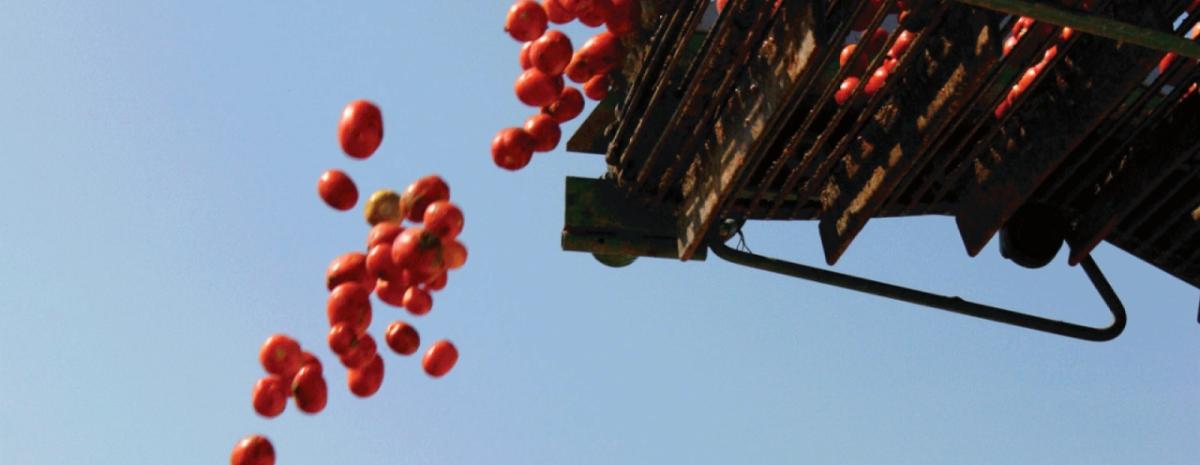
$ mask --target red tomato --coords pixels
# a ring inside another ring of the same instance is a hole
[[[231,465],[274,465],[275,461],[275,452],[272,445],[268,439],[260,435],[252,435],[242,439],[236,444],[231,453],[230,462]]]
[[[1164,54],[1159,63],[1157,68],[1160,74],[1166,72],[1176,58],[1176,54],[1172,52],[1168,52]]]
[[[443,262],[447,269],[457,269],[464,265],[467,259],[467,250],[464,245],[456,240],[443,241]]]
[[[328,297],[327,304],[327,317],[331,327],[341,323],[346,323],[360,334],[364,333],[370,325],[372,314],[369,296],[369,291],[357,282],[346,282],[335,287]]]
[[[528,165],[531,159],[536,140],[528,132],[521,128],[506,128],[497,133],[491,144],[491,151],[494,163],[499,167],[512,171],[518,170]]]
[[[1060,34],[1061,40],[1065,41],[1069,40],[1073,35],[1073,29],[1069,27],[1063,27]]]
[[[450,200],[450,189],[447,183],[438,175],[429,175],[419,179],[407,187],[402,197],[401,203],[408,219],[413,222],[418,223],[422,222],[424,213],[429,204],[441,200]]]
[[[880,90],[885,85],[889,75],[889,71],[885,67],[880,67],[875,70],[864,88],[864,92],[868,97],[872,96]]]
[[[534,150],[538,152],[548,152],[554,149],[559,143],[561,136],[561,129],[558,123],[551,116],[540,113],[529,118],[525,123],[524,128],[534,139]]]
[[[449,341],[444,339],[436,342],[428,349],[422,361],[424,371],[429,375],[436,378],[443,376],[451,370],[455,364],[458,358],[458,352],[455,346]]]
[[[716,11],[719,13],[723,11],[728,2],[728,0],[716,0],[715,5]]]
[[[454,204],[445,200],[441,200],[431,203],[425,210],[423,218],[424,222],[424,229],[428,232],[444,239],[452,239],[458,236],[461,232],[464,226],[464,216],[460,209]]]
[[[620,36],[628,34],[632,32],[636,29],[640,13],[639,0],[611,0],[612,8],[606,24],[608,31],[616,35]]]
[[[573,11],[567,10],[563,5],[561,0],[544,0],[542,5],[546,12],[549,21],[556,24],[566,24],[574,20],[576,17]]]
[[[444,271],[440,273],[427,283],[425,285],[426,290],[430,292],[443,290],[447,284],[448,280],[448,273]]]
[[[371,278],[375,280],[382,280],[391,279],[399,274],[401,270],[397,267],[392,259],[391,243],[384,243],[372,247],[367,255],[366,264],[366,268]]]
[[[367,236],[366,242],[366,246],[368,250],[379,244],[391,244],[404,228],[402,226],[389,222],[385,222],[374,225],[370,230]]]
[[[893,73],[895,69],[899,64],[899,60],[892,58],[885,58],[881,66],[889,74]]]
[[[592,7],[593,0],[561,0],[560,3],[564,8],[566,10],[577,16],[580,12],[590,10]]]
[[[339,142],[344,152],[354,158],[364,159],[372,155],[381,143],[383,136],[383,123],[380,109],[370,101],[364,100],[356,100],[349,103],[344,109],[338,127],[338,136]]]
[[[359,335],[351,325],[344,323],[340,323],[332,326],[327,334],[327,342],[332,352],[339,356],[348,353],[357,343]]]
[[[834,99],[838,105],[844,105],[852,96],[860,81],[857,77],[849,76],[840,85],[838,90],[835,94]]]
[[[376,393],[381,386],[384,374],[384,365],[382,359],[377,353],[369,362],[358,368],[348,370],[347,375],[347,381],[350,391],[355,395],[362,398],[368,397]]]
[[[580,53],[576,52],[573,56],[571,61],[564,70],[564,74],[573,82],[582,84],[588,80],[591,76],[595,74],[593,70],[589,68],[586,60],[582,58]]]
[[[392,247],[393,261],[399,266],[409,270],[415,274],[427,277],[432,277],[444,269],[442,254],[442,241],[440,237],[420,227],[414,227],[406,230],[398,236]]]
[[[1043,64],[1047,64],[1055,58],[1057,54],[1057,46],[1052,44],[1045,52],[1043,58],[1041,62]]]
[[[403,355],[410,355],[416,352],[420,345],[420,337],[418,332],[413,326],[401,321],[394,321],[387,327],[385,339],[389,347],[398,354]]]
[[[323,410],[327,403],[328,391],[326,383],[320,370],[314,367],[306,366],[299,371],[292,380],[291,389],[297,407],[302,411],[308,414],[316,414]]]
[[[857,75],[862,74],[866,70],[868,63],[867,58],[865,54],[860,54],[850,67],[849,73],[852,75]],[[846,67],[853,54],[857,48],[857,44],[848,44],[840,51],[839,62],[840,66]]]
[[[405,292],[403,300],[403,305],[408,311],[414,315],[419,316],[427,314],[431,309],[433,304],[431,295],[427,292],[416,286],[410,286]]]
[[[312,353],[306,351],[302,353],[302,357],[301,368],[312,366],[316,371],[320,372],[324,371],[322,365],[319,359],[315,357]]]
[[[284,411],[288,395],[289,394],[287,385],[282,377],[278,375],[271,374],[259,379],[254,386],[252,393],[252,403],[255,411],[260,415],[269,418],[276,417]]]
[[[1003,55],[1006,56],[1011,53],[1011,52],[1019,42],[1019,39],[1014,36],[1008,36],[1003,43]]]
[[[548,105],[554,102],[562,92],[563,86],[562,76],[556,76],[543,73],[535,67],[524,71],[517,79],[514,84],[514,90],[518,100],[527,105],[537,107]]]
[[[1001,119],[1008,111],[1011,107],[1012,103],[1010,99],[1006,97],[995,109],[993,114],[996,119]]]
[[[591,38],[581,46],[572,61],[579,61],[581,66],[588,72],[587,78],[600,74],[606,74],[620,65],[623,53],[618,37],[607,31],[602,31]],[[575,78],[580,76],[571,76],[568,68],[568,76],[574,81],[579,82]]]
[[[584,95],[593,100],[599,101],[604,99],[607,95],[610,81],[607,75],[600,74],[602,75],[597,75],[588,80],[583,86]]]
[[[301,347],[293,338],[283,334],[270,335],[260,348],[259,359],[263,367],[268,373],[279,375],[286,379],[290,378],[300,367],[301,359]]]
[[[339,359],[344,366],[349,369],[360,368],[370,361],[377,353],[377,345],[374,339],[369,333],[365,333],[357,338],[355,342],[346,353],[339,355]]]
[[[534,67],[548,75],[560,75],[572,58],[573,49],[570,39],[560,31],[551,29],[533,42],[529,52],[530,61]]]
[[[577,16],[581,23],[589,27],[598,27],[605,24],[611,14],[612,6],[611,0],[592,0],[590,3],[590,8],[584,9],[577,7],[576,12]]]
[[[561,124],[566,122],[578,116],[582,112],[584,105],[583,97],[580,91],[573,87],[565,87],[556,101],[550,105],[542,108],[542,113],[550,116],[557,122]]]
[[[510,8],[506,18],[505,29],[514,39],[520,42],[525,42],[534,40],[541,36],[547,27],[547,14],[541,5],[531,0],[519,0]]]
[[[318,194],[327,205],[337,210],[345,211],[353,208],[358,200],[358,192],[355,184],[351,178],[345,173],[339,170],[327,170],[320,177],[318,183]]]
[[[1021,89],[1027,89],[1031,87],[1038,75],[1038,71],[1034,68],[1028,68],[1019,80],[1017,84]]]
[[[906,30],[905,30],[898,33],[896,40],[888,51],[887,56],[896,59],[900,58],[909,48],[913,39],[913,34]]]
[[[881,28],[874,29],[876,30],[868,36],[864,37],[862,43],[866,44],[864,52],[868,60],[873,57],[881,51],[882,51],[887,42],[889,34],[887,30],[881,27]]]
[[[883,0],[867,0],[858,16],[855,17],[851,25],[851,29],[855,31],[862,31],[869,27],[872,19],[879,11],[883,6]]]
[[[409,284],[402,278],[395,278],[395,281],[391,280],[380,279],[376,287],[375,293],[380,300],[389,305],[396,307],[403,307],[403,296]]]
[[[327,289],[331,290],[341,284],[347,282],[357,282],[370,292],[373,288],[375,283],[375,277],[367,271],[367,256],[358,252],[349,252],[334,259],[327,268],[326,279]]]
[[[525,42],[522,46],[519,53],[519,64],[522,70],[526,70],[531,68],[533,66],[530,54],[530,51],[534,42]]]

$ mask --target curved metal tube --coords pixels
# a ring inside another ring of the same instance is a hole
[[[1126,325],[1126,312],[1118,297],[1098,267],[1089,255],[1081,264],[1088,277],[1107,305],[1113,317],[1113,321],[1108,327],[1095,328],[1036,316],[968,301],[961,298],[939,295],[882,282],[753,254],[732,249],[721,240],[709,240],[709,246],[716,255],[729,262],[758,269],[915,304],[1035,330],[1083,340],[1102,342],[1114,339],[1122,333]]]

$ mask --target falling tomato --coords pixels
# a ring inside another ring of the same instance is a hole
[[[352,209],[358,200],[358,192],[355,184],[351,178],[345,173],[339,170],[327,170],[321,176],[318,181],[318,193],[321,198],[326,204],[335,209],[343,211]]]
[[[380,145],[383,137],[383,123],[380,109],[372,102],[365,100],[356,100],[351,102],[344,108],[338,126],[338,136],[339,142],[344,152],[353,158],[364,159],[372,155]]]
[[[275,452],[273,447],[269,440],[265,437],[260,435],[252,435],[239,440],[235,445],[231,453],[230,462],[231,465],[274,465],[275,461]]]
[[[436,342],[428,349],[422,361],[422,365],[425,372],[430,376],[437,378],[444,376],[453,368],[457,361],[458,357],[458,352],[455,346],[449,341],[444,339]]]

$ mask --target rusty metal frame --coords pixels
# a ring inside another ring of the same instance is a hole
[[[1108,327],[1092,327],[1056,320],[973,302],[954,296],[945,296],[860,277],[745,252],[731,248],[714,235],[709,239],[708,246],[716,256],[735,264],[901,301],[1043,332],[1087,341],[1102,342],[1116,339],[1125,329],[1127,320],[1125,308],[1098,266],[1090,256],[1084,258],[1082,266],[1089,279],[1106,304],[1114,320]]]

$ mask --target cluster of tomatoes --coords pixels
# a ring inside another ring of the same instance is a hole
[[[1000,119],[1009,111],[1016,100],[1033,85],[1046,66],[1055,58],[1058,52],[1058,46],[1070,40],[1074,33],[1070,27],[1063,27],[1058,36],[1059,43],[1052,45],[1046,49],[1041,60],[1034,65],[1026,69],[1016,83],[1010,88],[1006,97],[998,104],[993,113],[996,118]],[[1009,36],[1005,40],[1003,44],[1003,54],[1007,56],[1036,22],[1032,17],[1020,16],[1012,25]]]
[[[457,239],[464,226],[463,212],[450,201],[450,188],[439,176],[431,175],[417,180],[400,193],[385,188],[374,193],[364,205],[364,215],[371,228],[367,234],[365,252],[351,251],[334,259],[326,270],[328,334],[327,343],[347,371],[347,387],[354,396],[371,397],[382,386],[385,364],[374,339],[368,331],[372,318],[371,293],[387,305],[403,308],[416,317],[430,313],[433,303],[431,294],[447,286],[447,272],[465,265],[468,250]],[[259,351],[259,359],[267,375],[257,381],[252,391],[252,406],[259,415],[273,419],[285,410],[289,396],[305,414],[316,414],[326,407],[328,392],[320,360],[312,353],[302,350],[298,342],[285,334],[270,335]],[[339,143],[346,154],[357,159],[369,158],[382,142],[383,126],[380,109],[369,101],[357,100],[347,105],[338,126]],[[358,191],[352,179],[340,170],[328,170],[318,180],[318,195],[332,208],[343,211],[353,209],[358,202]],[[231,465],[273,465],[276,456],[272,444],[262,435],[252,435],[237,442],[231,455]],[[430,345],[421,362],[426,374],[436,378],[446,375],[458,360],[458,351],[450,341],[442,339]],[[411,324],[397,319],[388,325],[384,335],[387,347],[405,357],[416,353],[421,343],[419,333]]]
[[[522,127],[511,127],[500,130],[492,140],[491,149],[493,160],[499,168],[514,171],[528,166],[534,152],[549,152],[557,146],[561,138],[561,124],[578,116],[583,110],[585,96],[595,101],[606,97],[610,86],[609,73],[620,65],[624,54],[618,37],[635,31],[639,14],[637,0],[543,0],[541,4],[532,0],[518,0],[508,11],[504,31],[523,45],[520,50],[519,63],[523,71],[515,81],[514,90],[519,102],[541,110],[526,120]],[[575,51],[569,37],[561,31],[548,28],[549,23],[566,24],[576,20],[589,27],[606,26],[606,30],[599,32]],[[564,75],[573,82],[582,85],[583,92],[574,87],[565,85]]]
[[[886,45],[890,33],[887,29],[880,27],[869,33],[865,31],[870,25],[872,19],[884,6],[883,0],[869,0],[860,13],[851,21],[851,30],[863,32],[861,42],[846,44],[839,54],[839,66],[848,69],[847,76],[840,84],[834,96],[834,101],[839,105],[844,105],[855,97],[863,76],[867,74],[870,57],[878,53]],[[871,72],[861,92],[868,98],[875,95],[883,87],[914,39],[914,35],[910,31],[901,30],[887,52],[884,60],[880,66]],[[902,17],[907,14],[908,8],[906,1],[897,1],[894,5],[895,10],[888,13],[896,13]],[[861,44],[864,50],[857,50]]]

